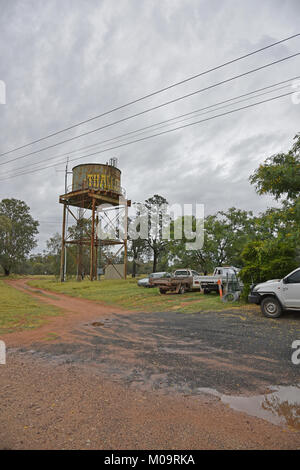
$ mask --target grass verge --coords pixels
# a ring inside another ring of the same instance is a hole
[[[215,294],[204,295],[199,292],[189,292],[182,295],[173,294],[165,295],[161,295],[156,288],[146,288],[138,287],[136,279],[118,280],[104,280],[91,282],[86,280],[80,282],[74,281],[68,281],[61,283],[54,279],[41,279],[30,280],[28,284],[34,287],[44,289],[77,297],[98,301],[132,310],[149,312],[154,311],[178,311],[188,313],[192,313],[211,310],[216,311],[236,308],[240,308],[246,304],[241,301],[233,303],[223,303],[220,299],[219,295]]]
[[[29,295],[19,291],[0,280],[0,334],[4,334],[23,330],[35,328],[42,325],[50,317],[62,314],[62,310],[34,299]]]

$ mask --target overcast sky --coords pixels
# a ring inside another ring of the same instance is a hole
[[[0,153],[7,151],[101,113],[281,39],[299,32],[300,0],[103,0],[39,0],[32,1],[0,0],[0,79],[6,83],[6,104],[0,104]],[[300,131],[300,107],[289,96],[154,138],[72,162],[70,166],[86,162],[105,163],[110,157],[117,157],[122,174],[122,186],[126,188],[128,197],[134,201],[142,201],[156,193],[162,195],[171,203],[204,203],[206,215],[234,206],[259,212],[276,203],[270,198],[258,196],[248,180],[250,174],[269,156],[289,148],[296,133]],[[62,210],[57,197],[64,192],[64,164],[38,172],[3,180],[14,173],[31,169],[30,165],[39,162],[48,166],[53,158],[70,151],[70,159],[112,146],[111,142],[74,153],[77,149],[264,87],[300,74],[300,56],[289,60],[130,120],[40,153],[0,166],[0,198],[13,197],[24,200],[30,207],[32,215],[41,222],[38,249],[43,249],[49,236],[59,230]],[[39,143],[0,158],[0,164],[30,152],[98,127],[300,51],[300,36],[289,41],[111,114]],[[194,121],[290,91],[286,88],[268,95],[198,117]]]

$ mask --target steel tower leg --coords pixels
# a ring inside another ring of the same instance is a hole
[[[92,203],[92,221],[91,236],[91,240],[90,259],[90,280],[93,281],[94,277],[94,264],[95,264],[94,260],[95,252],[94,248],[95,236],[95,198],[93,198]]]
[[[65,280],[64,272],[65,262],[65,235],[66,215],[66,204],[63,204],[63,214],[62,233],[62,238],[61,253],[60,272],[60,278],[61,282],[64,282]]]

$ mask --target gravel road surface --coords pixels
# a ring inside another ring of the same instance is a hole
[[[267,401],[272,412],[286,419],[278,426],[247,413],[234,411],[223,403],[220,397],[240,396],[252,398],[259,394],[268,394],[273,386],[298,386],[300,367],[291,363],[291,343],[300,337],[300,316],[292,313],[276,321],[262,318],[258,310],[244,311],[232,310],[194,314],[169,313],[130,313],[94,302],[69,297],[59,294],[47,295],[25,286],[24,281],[15,281],[12,285],[66,310],[64,317],[51,318],[48,324],[36,330],[11,334],[4,338],[8,347],[7,365],[1,366],[0,422],[0,447],[21,449],[30,448],[60,449],[64,448],[137,449],[300,448],[300,403],[291,405],[287,399],[282,403]],[[202,393],[208,388],[213,394]]]

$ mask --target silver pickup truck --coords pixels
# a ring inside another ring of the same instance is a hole
[[[262,313],[269,318],[277,318],[281,316],[284,310],[300,310],[300,268],[297,268],[282,279],[271,280],[255,285],[251,286],[251,291],[248,297],[248,302],[260,305]]]

